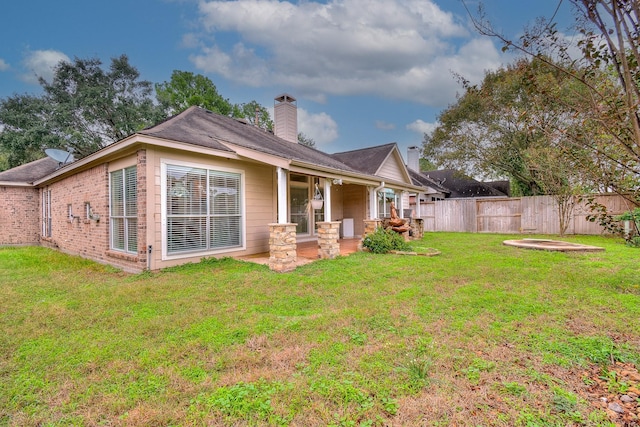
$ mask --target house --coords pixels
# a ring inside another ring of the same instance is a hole
[[[432,201],[450,198],[496,197],[509,197],[510,191],[510,185],[509,181],[480,182],[458,171],[447,169],[423,172],[420,172],[419,159],[419,147],[413,146],[408,148],[407,155],[407,167],[414,183],[435,190],[429,193],[430,200],[421,200],[424,201]]]
[[[436,182],[441,186],[449,190],[448,198],[490,197],[509,197],[509,181],[481,182],[467,176],[461,172],[449,169],[423,172],[422,175],[431,180]]]
[[[153,270],[199,260],[204,257],[237,257],[270,252],[270,267],[276,271],[289,271],[295,264],[297,242],[318,240],[320,257],[331,258],[339,254],[339,237],[358,237],[375,228],[378,219],[388,213],[390,201],[401,208],[408,207],[410,194],[420,194],[434,190],[414,183],[395,144],[331,155],[297,143],[297,108],[295,98],[284,94],[274,98],[275,131],[271,133],[242,121],[193,107],[159,124],[111,144],[84,158],[65,165],[46,158],[0,173],[0,245],[44,245],[132,271]],[[315,197],[322,199],[322,208],[312,209],[310,202]],[[363,161],[366,153],[372,154],[372,161]]]

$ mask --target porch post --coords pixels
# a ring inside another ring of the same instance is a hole
[[[277,181],[277,203],[278,215],[277,222],[280,224],[286,224],[288,221],[287,196],[287,175],[286,170],[281,168],[282,167],[277,167],[276,173]]]
[[[269,224],[269,243],[270,249],[269,268],[274,271],[279,272],[287,272],[295,269],[297,257],[296,224],[288,223],[288,202],[287,179],[287,171],[281,167],[277,167],[276,171],[277,187],[277,223]]]
[[[341,222],[339,221],[329,222],[331,221],[326,221],[317,223],[318,229],[318,257],[321,259],[333,259],[340,255],[339,230]]]
[[[325,179],[324,186],[324,222],[331,222],[331,183],[329,179]]]
[[[416,218],[421,218],[421,207],[420,198],[421,194],[417,192],[416,197]]]
[[[270,250],[269,267],[272,271],[281,272],[289,272],[296,268],[297,254],[296,231],[296,224],[292,223],[286,224],[275,223],[277,224],[269,224],[269,230],[270,234],[269,241]]]

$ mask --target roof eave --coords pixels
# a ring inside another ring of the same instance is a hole
[[[34,187],[34,183],[24,182],[4,181],[0,181],[0,187]]]
[[[238,159],[237,153],[224,151],[197,145],[140,134],[136,133],[122,140],[115,142],[92,154],[68,165],[38,180],[34,181],[34,185],[41,185],[47,182],[63,176],[68,175],[77,170],[82,168],[101,163],[105,160],[119,153],[123,153],[134,148],[139,145],[150,145],[159,147],[186,150],[191,152],[210,155],[214,155],[231,159]]]

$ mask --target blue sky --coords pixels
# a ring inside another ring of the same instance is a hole
[[[460,88],[453,76],[454,71],[473,82],[480,82],[486,70],[496,68],[511,61],[513,57],[502,53],[500,42],[476,34],[460,0],[358,0],[306,1],[246,0],[231,1],[189,0],[9,0],[3,5],[0,17],[0,98],[23,93],[40,94],[37,75],[48,78],[52,65],[63,59],[100,58],[107,67],[111,58],[125,53],[141,74],[141,78],[156,83],[168,81],[173,70],[183,70],[205,75],[215,83],[219,93],[234,103],[255,101],[272,108],[274,96],[287,92],[298,99],[299,130],[316,141],[317,148],[332,153],[397,141],[405,159],[407,146],[421,144],[424,132],[433,128],[439,112],[455,101]],[[509,37],[517,38],[526,24],[534,24],[536,16],[552,16],[560,0],[483,0],[487,16]],[[568,0],[564,0],[558,15],[559,29],[566,32],[572,23]],[[468,7],[475,12],[478,3],[474,0],[467,0]]]

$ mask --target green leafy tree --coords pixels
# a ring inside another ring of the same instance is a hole
[[[2,151],[8,154],[8,164],[12,167],[43,156],[43,149],[47,147],[62,148],[73,152],[76,158],[81,158],[107,145],[154,123],[163,117],[155,105],[151,96],[152,86],[150,82],[139,80],[139,71],[129,63],[126,54],[112,59],[108,70],[103,70],[101,60],[76,58],[73,62],[61,62],[56,66],[53,78],[50,83],[41,78],[39,82],[43,89],[43,96],[17,95],[0,101],[0,146]]]
[[[419,164],[420,172],[431,171],[436,170],[437,166],[429,159],[422,156],[419,160]]]
[[[503,43],[503,50],[514,50],[543,61],[576,82],[587,95],[565,106],[581,121],[581,125],[568,134],[566,140],[572,150],[588,151],[594,160],[583,169],[593,177],[601,176],[601,187],[615,190],[636,204],[640,204],[640,116],[638,110],[640,102],[640,5],[637,1],[617,0],[570,0],[576,19],[575,27],[581,35],[578,45],[581,51],[581,57],[571,57],[572,46],[557,29],[554,19],[539,19],[533,27],[526,29],[520,40],[512,40],[493,28],[480,8],[478,15],[472,18],[479,32],[500,39]],[[547,91],[547,99],[552,99],[553,91]],[[603,73],[614,78],[602,79]],[[561,61],[553,61],[548,58],[553,56]],[[565,64],[580,64],[570,67]]]
[[[298,132],[298,143],[312,148],[315,148],[316,144],[314,140],[311,138],[307,136],[302,132]]]
[[[2,126],[0,133],[0,154],[3,159],[0,170],[11,168],[40,158],[44,156],[43,148],[47,147],[56,148],[65,148],[63,138],[55,134],[50,122],[50,113],[51,107],[43,98],[24,94],[26,95],[15,95],[2,100],[0,104],[0,122]]]
[[[273,123],[270,117],[269,111],[255,100],[247,103],[233,104],[226,98],[219,94],[216,86],[208,77],[186,71],[173,70],[170,81],[154,85],[157,99],[163,111],[168,115],[175,115],[193,106],[198,106],[219,114],[232,117],[245,119],[249,123],[267,130],[273,130]]]
[[[438,166],[460,170],[471,176],[499,177],[506,176],[510,178],[515,194],[526,195],[548,194],[552,188],[544,181],[552,178],[541,172],[540,163],[549,164],[553,162],[564,164],[571,161],[560,147],[567,129],[576,125],[576,121],[560,103],[550,104],[545,96],[540,95],[539,85],[556,87],[566,91],[565,96],[573,96],[572,89],[563,86],[568,82],[556,70],[537,60],[529,61],[523,59],[514,64],[493,72],[487,72],[481,85],[475,86],[462,79],[465,91],[458,101],[439,115],[439,125],[432,134],[426,134],[423,143],[423,154]],[[572,181],[565,177],[564,182]],[[553,168],[558,172],[562,168]],[[555,150],[548,150],[549,145]],[[560,180],[554,177],[552,181]]]
[[[234,105],[232,116],[238,118],[244,118],[248,123],[266,130],[273,131],[273,122],[267,109],[256,101],[253,100],[247,103],[238,104]]]
[[[192,106],[198,106],[217,113],[228,116],[234,111],[234,107],[229,101],[219,94],[215,85],[210,79],[205,76],[186,71],[173,70],[170,81],[161,83],[155,85],[156,97],[162,108],[167,115],[172,115],[177,114],[187,109]]]

